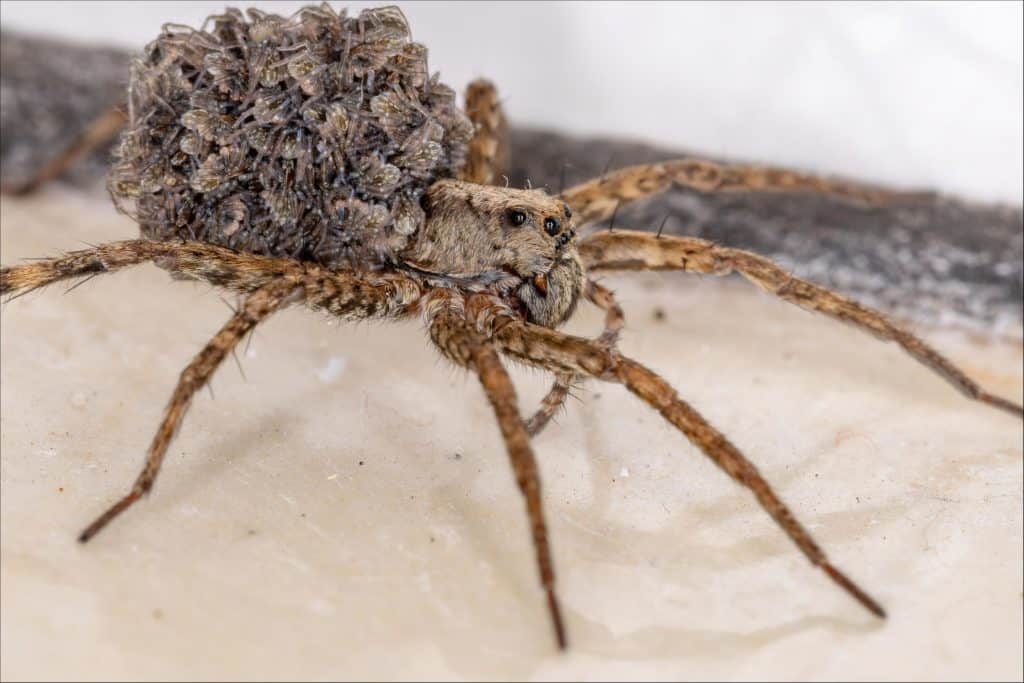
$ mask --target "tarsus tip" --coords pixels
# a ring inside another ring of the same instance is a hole
[[[883,607],[835,567],[829,563],[826,562],[820,565],[824,571],[837,583],[842,587],[861,604],[873,614],[880,619],[886,619],[887,615]]]
[[[986,393],[982,393],[978,397],[979,400],[993,407],[997,408],[1017,417],[1024,419],[1024,406],[1015,403],[1006,399]]]

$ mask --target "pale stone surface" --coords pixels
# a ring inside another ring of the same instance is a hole
[[[429,347],[419,323],[341,325],[301,310],[287,311],[263,326],[242,358],[246,380],[230,360],[196,400],[152,495],[85,547],[74,542],[75,533],[130,486],[178,372],[227,316],[226,306],[206,286],[172,282],[152,265],[91,281],[66,296],[58,286],[3,305],[0,373],[2,678],[28,678],[412,678],[1001,678],[1022,678],[1022,430],[1021,421],[966,400],[894,347],[778,302],[741,284],[669,275],[612,277],[630,321],[621,348],[657,369],[753,459],[840,565],[884,602],[892,618],[878,623],[812,568],[749,497],[622,388],[589,384],[536,445],[572,650],[556,655],[537,582],[523,508],[486,401],[473,377],[445,365]],[[2,263],[135,235],[132,225],[101,200],[50,189],[37,199],[2,201]],[[996,392],[1021,399],[1022,355],[1019,341],[972,340],[954,331],[930,330],[926,336]],[[516,370],[524,405],[533,405],[547,385],[540,373]],[[592,333],[601,321],[587,306],[570,329]]]

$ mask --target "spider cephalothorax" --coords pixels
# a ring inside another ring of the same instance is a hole
[[[421,271],[465,281],[500,281],[503,273],[511,276],[510,284],[532,322],[550,327],[557,326],[570,316],[583,289],[583,271],[575,243],[575,231],[571,210],[566,203],[539,190],[521,190],[486,186],[458,181],[439,181],[429,189],[424,202],[427,218],[425,224],[401,256],[402,260]]]
[[[506,157],[505,122],[492,85],[478,80],[467,91],[466,115],[454,108],[452,92],[426,73],[426,49],[410,40],[405,20],[395,8],[368,11],[353,19],[323,6],[304,9],[290,20],[250,10],[248,21],[235,9],[213,18],[209,32],[169,26],[135,65],[129,99],[129,122],[109,184],[115,200],[133,210],[143,237],[0,270],[0,294],[20,294],[56,281],[108,272],[144,262],[156,263],[178,277],[195,279],[241,295],[236,312],[183,371],[133,488],[80,534],[84,542],[151,489],[170,443],[193,397],[245,335],[281,308],[295,303],[345,319],[422,317],[434,345],[448,359],[475,372],[491,402],[527,507],[537,562],[557,640],[566,643],[531,440],[562,405],[572,382],[585,377],[621,384],[658,412],[753,496],[809,560],[875,615],[885,616],[881,606],[836,568],[752,463],[652,370],[618,352],[616,342],[625,318],[613,295],[590,277],[595,272],[668,269],[721,276],[735,271],[773,295],[893,341],[968,397],[1021,417],[1022,406],[987,392],[926,343],[869,308],[798,278],[762,256],[692,238],[611,229],[577,238],[577,232],[613,215],[618,206],[681,185],[701,191],[811,191],[868,203],[891,201],[899,196],[784,170],[685,159],[619,169],[550,197],[545,192],[496,187]],[[531,365],[554,376],[554,386],[532,418],[523,420],[502,356]],[[606,311],[606,330],[594,341],[558,332],[581,296]]]

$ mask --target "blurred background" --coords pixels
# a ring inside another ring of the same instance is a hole
[[[399,3],[412,25],[414,38],[430,47],[431,66],[459,90],[474,77],[487,76],[499,84],[512,122],[575,134],[608,134],[702,152],[712,156],[756,160],[869,179],[898,186],[934,188],[974,199],[1021,205],[1024,181],[1022,3],[445,3]],[[100,44],[140,48],[168,21],[194,25],[231,4],[289,14],[305,2],[105,2],[2,2],[2,27]],[[333,3],[358,9],[382,3]]]

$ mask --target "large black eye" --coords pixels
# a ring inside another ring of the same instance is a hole
[[[521,226],[526,222],[527,218],[526,213],[517,209],[508,210],[507,216],[510,223],[514,226]]]
[[[557,235],[560,229],[559,222],[556,218],[549,217],[545,219],[544,224],[545,231],[552,236]]]

